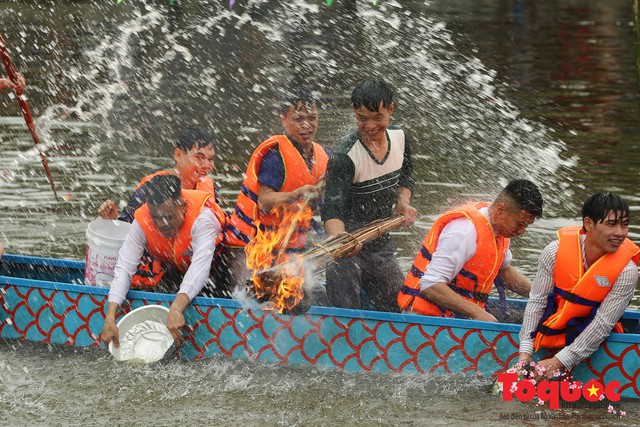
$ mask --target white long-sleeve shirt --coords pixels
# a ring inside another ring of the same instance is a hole
[[[601,343],[608,337],[616,323],[620,319],[634,294],[638,278],[638,268],[631,260],[621,272],[610,291],[597,310],[595,317],[573,342],[559,351],[556,355],[558,359],[567,369],[571,369],[598,349]],[[525,310],[523,322],[520,334],[520,352],[529,354],[533,354],[534,344],[531,334],[537,327],[546,307],[548,295],[552,292],[554,285],[553,274],[559,242],[557,240],[552,242],[541,252],[537,274],[532,286],[529,299]],[[580,235],[582,255],[585,262],[585,272],[587,269],[585,251],[585,235]]]
[[[477,232],[473,223],[465,217],[454,219],[444,227],[438,239],[437,245],[435,250],[425,272],[419,281],[420,285],[420,290],[422,291],[438,283],[450,284],[463,267],[474,255],[476,251],[477,239]],[[512,259],[512,253],[508,247],[504,259],[501,265],[500,270],[508,268]],[[484,207],[478,211],[489,220],[488,211],[488,207]],[[498,234],[494,229],[494,234]]]
[[[221,225],[210,209],[203,209],[194,222],[191,231],[191,247],[193,252],[190,266],[185,273],[178,293],[185,293],[191,301],[202,289],[208,279],[215,247],[216,240],[222,231]],[[146,236],[138,222],[134,220],[131,227],[119,252],[118,259],[114,271],[114,278],[110,289],[108,301],[121,305],[125,299],[131,283],[131,279],[139,264],[147,243]]]

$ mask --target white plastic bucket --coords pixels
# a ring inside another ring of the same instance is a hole
[[[118,256],[119,251],[131,226],[131,224],[122,221],[97,218],[88,225],[86,232],[87,243],[86,248],[85,284],[92,286],[109,286],[113,279],[115,266]]]
[[[166,307],[158,305],[146,305],[137,308],[128,313],[118,321],[119,338],[120,348],[115,348],[112,341],[108,348],[116,360],[137,363],[150,364],[172,355],[171,349],[174,343],[174,339],[166,325],[169,311]]]

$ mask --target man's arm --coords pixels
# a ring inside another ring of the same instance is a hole
[[[452,221],[444,227],[438,239],[436,248],[426,269],[420,280],[420,286],[421,294],[432,302],[442,307],[476,320],[496,322],[498,320],[476,304],[463,298],[448,286],[468,261],[472,258],[476,251],[477,232],[472,222],[464,217]]]
[[[146,243],[146,236],[137,221],[134,221],[119,252],[117,261],[114,270],[114,278],[111,284],[109,295],[109,302],[115,302],[120,306],[125,299],[131,284],[131,278],[136,271],[142,257]]]
[[[504,283],[505,287],[523,296],[528,297],[531,289],[531,282],[516,269],[511,265],[499,273],[500,276]]]
[[[398,188],[398,193],[392,216],[400,215],[404,216],[404,220],[403,227],[409,227],[413,225],[417,217],[417,209],[411,206],[410,204],[412,193],[410,189],[403,187]]]
[[[405,140],[403,158],[403,162],[399,179],[399,187],[409,189],[409,191],[413,191],[414,187],[414,172],[412,159],[411,148],[413,141],[412,137],[404,130]]]
[[[415,221],[417,217],[417,210],[410,205],[411,198],[414,186],[414,172],[411,151],[412,139],[408,133],[403,130],[404,138],[404,144],[403,161],[399,176],[398,187],[398,192],[395,206],[392,215],[403,215],[405,219],[403,226],[410,227]]]
[[[322,219],[325,224],[325,230],[329,236],[335,236],[345,231],[345,226],[344,221],[346,214],[346,207],[355,170],[355,166],[349,157],[344,154],[334,152],[331,157],[328,164],[326,178],[326,187],[324,205],[322,211]]]
[[[290,192],[283,192],[277,191],[265,185],[261,185],[258,194],[258,203],[261,211],[268,214],[276,205],[286,203],[292,203],[304,197],[309,197],[310,199],[317,198],[319,194],[319,190],[316,186],[310,185],[305,185]]]
[[[421,294],[432,302],[440,306],[453,311],[474,320],[478,320],[490,322],[497,322],[496,318],[478,305],[470,301],[463,298],[444,283],[437,283],[422,291]]]
[[[117,219],[121,221],[132,223],[134,218],[135,211],[143,205],[146,201],[146,193],[143,185],[136,189],[131,195],[127,204]]]
[[[185,326],[184,311],[194,297],[201,291],[208,280],[214,253],[216,248],[215,243],[222,230],[221,224],[210,209],[204,208],[194,222],[191,232],[192,242],[191,246],[193,251],[191,262],[184,276],[177,295],[171,306],[167,322],[167,326],[177,343],[182,341],[181,329]]]
[[[411,151],[412,139],[408,133],[403,130],[405,138],[404,144],[403,163],[400,172],[398,193],[395,207],[394,208],[393,215],[402,215],[405,217],[404,226],[409,227],[414,223],[417,217],[417,210],[410,205],[411,198],[414,186],[414,172]]]
[[[119,346],[119,331],[116,325],[116,312],[120,305],[114,302],[109,302],[103,328],[99,336],[100,340],[104,342],[107,347],[112,341],[117,349]]]
[[[285,167],[278,147],[272,147],[265,155],[260,165],[257,176],[260,186],[258,192],[258,203],[260,210],[267,215],[276,205],[281,204],[291,203],[304,197],[316,198],[319,194],[319,188],[313,185],[305,185],[292,191],[286,192],[280,191],[284,183],[285,175]]]
[[[135,272],[142,256],[146,242],[146,237],[138,223],[134,221],[119,252],[118,258],[114,271],[114,278],[111,285],[108,297],[108,306],[103,329],[99,337],[107,346],[112,340],[115,346],[119,348],[119,333],[116,323],[116,312],[125,299],[131,283],[131,278]]]
[[[192,242],[191,246],[193,251],[190,265],[187,269],[184,276],[178,293],[183,293],[187,295],[190,301],[201,291],[208,280],[214,253],[216,248],[215,243],[222,230],[221,224],[210,209],[205,208],[195,220],[191,230]]]

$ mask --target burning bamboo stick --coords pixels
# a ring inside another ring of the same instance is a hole
[[[271,262],[277,264],[262,270],[254,270],[252,277],[246,284],[259,302],[270,304],[272,308],[276,309],[281,313],[287,313],[304,312],[310,305],[302,303],[305,295],[302,289],[304,281],[305,270],[314,275],[322,272],[330,262],[348,255],[360,244],[374,239],[402,225],[404,217],[396,217],[375,221],[353,232],[334,236],[319,243],[303,254],[287,258],[282,251],[282,245],[268,250],[278,252]],[[287,242],[290,238],[290,233],[286,233],[284,237]],[[292,226],[297,226],[297,220],[293,220]]]
[[[319,243],[315,244],[312,248],[300,255],[280,264],[256,273],[259,275],[272,273],[276,270],[281,270],[285,265],[289,271],[294,271],[300,268],[303,264],[312,265],[314,268],[314,274],[321,274],[328,264],[337,259],[345,257],[355,249],[358,245],[375,239],[388,232],[400,227],[404,221],[404,217],[400,216],[378,220],[370,223],[363,227],[352,232],[330,237]]]
[[[330,238],[313,246],[313,248],[301,255],[304,261],[311,262],[315,265],[314,273],[317,274],[321,273],[331,261],[347,256],[359,245],[375,239],[392,230],[399,228],[404,221],[404,217],[400,216],[375,221],[361,228],[350,233]]]

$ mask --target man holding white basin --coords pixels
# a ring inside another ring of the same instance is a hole
[[[120,251],[115,268],[115,273],[109,294],[107,311],[104,327],[99,338],[107,345],[113,341],[115,346],[119,346],[119,332],[115,322],[117,309],[122,304],[131,285],[131,281],[145,249],[153,256],[172,266],[174,270],[171,274],[164,272],[160,285],[155,288],[163,292],[177,293],[176,298],[171,305],[166,325],[176,341],[180,341],[182,328],[185,324],[183,313],[191,301],[202,289],[208,280],[214,252],[221,239],[225,218],[224,212],[213,200],[211,194],[196,190],[181,190],[180,179],[174,175],[161,175],[153,178],[146,184],[147,202],[137,210],[130,230]]]

